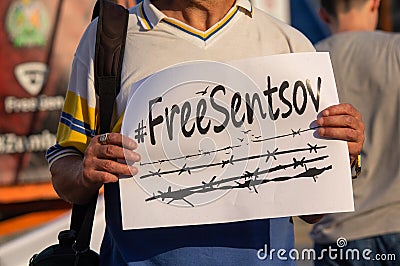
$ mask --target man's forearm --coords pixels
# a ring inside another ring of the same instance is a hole
[[[72,203],[83,204],[88,202],[97,192],[100,186],[95,184],[88,185],[83,183],[83,175],[82,158],[78,156],[66,156],[55,161],[52,165],[50,169],[52,176],[52,180],[53,186],[59,196],[63,199],[67,201]]]

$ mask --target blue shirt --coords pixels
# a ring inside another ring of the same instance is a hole
[[[102,265],[213,265],[295,265],[295,262],[289,259],[279,259],[276,252],[280,249],[285,249],[287,258],[290,250],[294,248],[294,240],[293,225],[290,218],[267,219],[219,224],[188,226],[122,231],[121,214],[118,184],[107,184],[105,187],[106,229],[100,253]],[[265,253],[273,255],[265,257]]]

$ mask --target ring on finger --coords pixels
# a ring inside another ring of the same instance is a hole
[[[98,139],[99,143],[103,145],[107,145],[107,141],[108,133],[103,133],[105,134],[101,134]]]

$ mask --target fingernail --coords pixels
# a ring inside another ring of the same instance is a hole
[[[316,122],[317,122],[318,125],[322,126],[323,124],[323,118],[318,118]]]
[[[324,110],[322,113],[323,116],[329,116],[329,110]]]
[[[324,136],[325,132],[325,129],[324,128],[320,128],[318,129],[318,133],[320,136]]]

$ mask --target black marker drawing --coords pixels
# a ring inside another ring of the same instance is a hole
[[[242,183],[235,181],[238,185],[233,187],[234,188],[248,188],[251,192],[251,188],[252,186],[254,190],[258,195],[258,192],[256,188],[256,186],[260,185],[262,182],[262,180],[247,180]]]
[[[291,136],[295,137],[297,135],[301,136],[301,133],[313,130],[320,128],[320,126],[315,126],[317,127],[313,127],[306,129],[303,130],[299,129],[296,131],[292,129],[290,130],[293,132],[286,134],[285,134],[278,136],[271,137],[263,139],[257,139],[255,136],[256,140],[252,140],[252,142],[261,142],[276,139],[282,138],[284,137]]]
[[[204,91],[199,91],[194,94],[201,94],[199,95],[203,96],[208,93],[207,92],[207,91],[209,87],[208,85]]]
[[[314,150],[315,153],[317,153],[317,143],[316,145],[312,145],[308,143],[307,145],[310,147],[310,152],[311,154]]]
[[[215,176],[217,175],[213,176],[211,180],[208,182],[206,182],[202,181],[202,183],[204,186],[204,188],[211,187],[209,188],[213,188],[214,183],[213,183],[215,180],[217,176]]]
[[[245,180],[248,178],[254,177],[254,179],[257,179],[260,174],[259,169],[261,168],[257,168],[256,170],[252,172],[248,171],[245,171],[244,175],[243,176]]]
[[[304,157],[299,161],[297,161],[296,158],[293,158],[294,164],[294,169],[295,169],[299,166],[305,167],[303,166],[305,166],[304,161],[305,163],[305,157]]]
[[[195,206],[189,201],[186,198],[194,194],[203,193],[218,190],[226,190],[239,189],[246,188],[250,190],[253,188],[256,193],[258,193],[256,186],[260,186],[272,182],[282,182],[294,179],[312,177],[315,183],[317,178],[317,177],[326,171],[332,169],[332,165],[321,168],[314,167],[309,169],[307,169],[299,174],[291,176],[283,176],[270,179],[254,179],[246,180],[242,183],[235,180],[233,180],[237,185],[230,185],[222,187],[213,187],[213,185],[219,185],[222,181],[226,182],[225,180],[229,179],[229,180],[233,178],[228,178],[224,180],[219,181],[215,181],[215,175],[209,183],[202,182],[204,185],[191,187],[172,191],[171,186],[169,186],[167,192],[158,191],[159,195],[153,195],[152,197],[145,199],[146,202],[158,199],[159,197],[164,202],[166,198],[171,200],[166,203],[168,204],[177,200],[182,200],[192,207]],[[255,171],[259,172],[257,167]]]
[[[184,165],[179,171],[178,175],[180,175],[185,172],[189,172],[187,173],[191,174],[191,170],[190,172],[191,169],[186,167],[187,166],[186,162]]]
[[[193,192],[192,191],[185,189],[174,191],[171,190],[171,186],[169,186],[167,192],[158,191],[158,193],[161,195],[155,196],[155,195],[151,198],[146,199],[145,201],[150,201],[154,199],[161,198],[163,202],[166,199],[172,199],[166,204],[169,204],[174,201],[177,200],[182,200],[189,204],[190,206],[195,207],[194,205],[184,198],[193,194]]]
[[[148,165],[152,164],[168,162],[200,156],[205,155],[209,155],[223,151],[229,150],[233,150],[235,148],[239,148],[243,145],[235,145],[233,146],[229,146],[212,151],[207,151],[199,150],[199,152],[195,154],[190,154],[174,158],[164,159],[153,162],[140,162],[140,166]],[[263,139],[259,139],[263,136],[257,136],[251,135],[256,139],[251,142],[262,142],[275,139],[291,136],[299,135],[304,132],[314,130],[320,127],[319,126],[306,129],[299,129],[295,131],[291,128],[292,133],[285,134],[278,136]],[[316,150],[317,144],[311,147],[311,144],[307,144],[310,148],[310,154],[313,150],[317,154],[317,148]],[[143,131],[147,127],[143,125],[143,121],[141,126],[139,123],[138,131]],[[141,132],[140,137],[135,135],[135,138],[144,138],[144,135],[148,134]],[[246,130],[248,131],[241,131],[246,134],[250,132],[250,130]],[[242,142],[242,138],[238,138],[239,141]],[[275,155],[274,157],[275,161],[276,159]],[[268,162],[268,157],[267,160]]]
[[[257,194],[256,186],[257,186],[268,183],[269,182],[281,182],[286,181],[297,178],[306,177],[312,177],[315,183],[318,176],[319,175],[328,170],[332,169],[332,165],[319,169],[314,167],[294,176],[290,176],[280,177],[269,179],[264,179],[260,180],[254,179],[248,180],[242,183],[236,182],[238,186],[232,188],[248,188],[250,191],[252,186],[254,190]]]
[[[299,129],[296,131],[295,131],[292,129],[291,128],[293,138],[297,135],[301,136],[299,135],[301,135],[300,131],[302,130],[300,129]]]
[[[222,163],[222,167],[223,169],[225,165],[229,164],[233,165],[234,164],[233,161],[233,157],[234,157],[232,154],[229,160],[223,160]]]
[[[229,146],[215,150],[211,151],[207,151],[199,150],[199,153],[186,155],[174,158],[167,159],[163,159],[153,162],[140,162],[140,166],[150,165],[159,163],[160,164],[166,162],[177,161],[175,160],[185,159],[207,155],[212,155],[210,154],[221,152],[221,151],[232,150],[235,148],[238,148],[242,146],[240,145],[236,145],[234,146]]]
[[[160,173],[161,169],[157,169],[159,170],[156,172],[149,171],[150,173],[159,177],[162,177]]]
[[[232,155],[228,160],[222,160],[221,162],[217,162],[209,164],[190,166],[185,165],[180,169],[160,172],[157,174],[151,173],[140,176],[140,179],[142,179],[158,175],[160,174],[163,175],[178,173],[178,175],[182,174],[183,172],[187,172],[191,175],[190,171],[193,170],[213,167],[218,166],[222,166],[222,168],[229,164],[233,165],[235,162],[248,161],[265,157],[271,157],[275,159],[278,155],[294,153],[305,151],[310,151],[310,146],[305,148],[293,149],[289,150],[279,151],[276,148],[272,153],[268,151],[266,154],[254,155],[246,157],[236,158]],[[315,148],[316,150],[321,149],[327,148],[327,146],[312,147],[313,151]]]
[[[314,182],[317,182],[318,175],[322,174],[323,172],[327,170],[332,169],[332,165],[329,166],[321,169],[319,169],[315,167],[308,169],[307,168],[306,164],[305,166],[306,170],[305,172],[298,175],[295,177],[313,177]]]
[[[217,191],[229,191],[235,189],[247,189],[259,193],[257,188],[262,185],[272,182],[282,182],[294,179],[312,177],[315,183],[319,175],[332,168],[332,165],[321,168],[314,167],[308,168],[307,165],[314,162],[323,161],[330,157],[326,155],[310,158],[295,156],[295,154],[306,152],[318,154],[319,150],[327,148],[327,146],[318,146],[318,144],[313,144],[307,143],[306,147],[282,150],[277,147],[273,150],[268,150],[262,154],[258,154],[241,157],[231,154],[234,148],[239,148],[243,145],[228,146],[221,148],[205,151],[199,148],[198,153],[184,155],[174,158],[161,159],[156,161],[140,163],[140,165],[151,165],[179,160],[184,160],[183,166],[179,169],[167,170],[162,171],[160,167],[157,171],[151,171],[139,177],[141,179],[153,177],[164,177],[165,175],[174,174],[179,176],[185,173],[192,174],[191,171],[198,169],[203,169],[220,166],[222,168],[229,165],[233,165],[238,162],[247,162],[256,159],[265,158],[266,164],[270,159],[277,161],[279,155],[293,154],[291,163],[281,164],[263,169],[257,168],[253,170],[247,170],[239,175],[225,178],[218,180],[216,175],[213,175],[208,182],[201,180],[201,184],[175,190],[174,191],[170,185],[167,191],[157,191],[158,195],[153,194],[153,196],[146,199],[145,202],[157,199],[168,200],[167,204],[176,201],[185,201],[189,206],[194,207],[193,203],[189,201],[191,195],[210,193]],[[223,152],[231,157],[207,164],[191,165],[186,160],[192,157],[207,156],[219,152]],[[263,139],[261,135],[256,136],[252,134],[253,139],[252,142],[262,142],[291,136],[294,138],[304,132],[314,130],[320,127],[315,127],[302,130],[301,128],[294,130],[285,134]],[[261,176],[271,173],[291,169],[295,170],[298,168],[305,168],[303,172],[293,175],[285,175],[269,179]],[[249,134],[252,130],[242,130],[242,134]],[[241,143],[244,142],[245,137],[236,139]],[[207,92],[207,87],[204,91],[198,92],[199,94]]]
[[[144,126],[144,122],[142,119],[141,123],[138,124],[138,128],[135,131],[136,135],[134,137],[137,141],[137,143],[144,143],[144,137],[148,134],[145,132],[146,126]]]
[[[267,157],[266,161],[267,163],[270,157],[271,159],[271,157],[275,160],[277,160],[276,155],[276,154],[278,150],[278,148],[277,148],[271,153],[268,149],[267,152]]]
[[[231,177],[215,181],[213,181],[213,184],[218,186],[221,184],[226,184],[235,181],[248,178],[252,176],[256,175],[257,177],[264,174],[276,172],[282,170],[286,170],[287,168],[294,167],[295,163],[292,163],[288,164],[284,164],[278,165],[272,168],[268,168],[260,171],[259,169],[256,170],[252,173],[248,171],[238,176]],[[316,162],[318,161],[322,161],[330,157],[326,155],[318,157],[309,159],[304,161],[304,166],[308,163]],[[202,185],[191,187],[192,191],[193,190],[205,187],[203,183]]]

